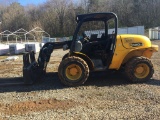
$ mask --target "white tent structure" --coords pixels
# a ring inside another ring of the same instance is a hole
[[[9,53],[12,54],[18,54],[26,52],[25,51],[25,46],[22,42],[21,36],[20,36],[14,33],[17,33],[15,32],[13,33],[12,33],[8,35],[7,34],[7,39],[9,46]],[[13,39],[12,37],[12,42],[10,41],[9,43],[9,40],[8,40],[10,36],[15,36],[15,42]],[[18,39],[21,39],[21,42],[18,42]]]
[[[32,33],[28,33],[29,32],[24,29],[22,28],[14,32],[13,33],[19,36],[20,38],[21,36],[21,42],[23,42],[23,38],[26,43],[26,41],[27,35],[28,35],[32,36],[34,41],[36,41],[35,38],[35,37]],[[26,34],[27,32],[28,34]]]
[[[10,41],[9,43],[9,53],[12,54],[18,54],[26,52],[25,51],[25,44],[23,44],[24,36],[25,32],[26,33],[28,32],[22,28],[20,29],[19,29],[16,31],[12,33],[7,36],[7,39],[9,39],[9,37],[14,36],[15,36],[15,40],[14,41],[12,37],[12,42]],[[8,41],[9,41],[9,40],[6,40]],[[19,40],[21,41],[18,41]]]
[[[16,31],[12,33],[16,34],[19,33],[24,34],[28,32],[29,31],[24,30],[26,29],[21,28]]]
[[[12,38],[12,43],[17,43],[17,38],[18,40],[19,36],[13,33],[7,35],[7,40],[8,44],[10,44],[9,37],[14,36],[15,36],[15,42]]]
[[[48,38],[49,37],[50,39],[50,35],[41,28],[39,27],[37,27],[24,34],[25,36],[25,42],[27,41],[27,43],[25,43],[25,44],[25,48],[27,52],[34,51],[35,53],[40,51],[40,46],[39,42],[38,42],[34,41],[36,42],[31,42],[28,40],[27,39],[27,35],[29,34],[36,33],[34,34],[39,33],[45,34]],[[42,37],[43,39],[43,34]]]
[[[12,34],[12,32],[8,30],[6,30],[0,33],[1,38],[0,41],[1,43],[3,41],[3,37],[7,39],[7,44],[8,42],[8,38],[9,36],[7,35]]]
[[[15,31],[16,32],[11,32],[8,30],[4,31],[0,33],[0,55],[11,53],[9,54],[17,54],[22,53],[26,51],[28,52],[30,51],[34,51],[35,53],[40,51],[40,44],[37,40],[36,42],[36,35],[39,37],[38,35],[41,35],[39,36],[43,38],[39,38],[42,39],[44,38],[42,37],[48,37],[46,38],[50,39],[50,35],[41,28],[39,27],[37,27],[29,31],[26,31],[26,30],[22,28]],[[5,37],[5,43],[8,43],[6,44],[2,44],[2,42]]]
[[[1,38],[5,37],[7,41],[7,44],[11,43],[9,41],[9,37],[11,36],[15,36],[15,42],[13,40],[11,41],[15,43],[16,42],[17,44],[17,39],[21,37],[17,35],[16,32],[12,32],[8,30],[6,30],[0,33],[1,37]],[[1,43],[3,40],[4,39],[1,39]]]
[[[22,28],[20,28],[20,29],[12,33],[18,35],[21,40],[21,44],[23,39],[22,37],[24,36],[24,34],[28,32],[29,31],[27,31]],[[16,42],[17,42],[17,41],[16,40]]]
[[[3,41],[3,38],[6,38],[8,40],[8,34],[9,34],[13,33],[8,30],[6,30],[0,33],[0,55],[8,54],[9,52],[9,45],[7,44],[2,44],[4,43],[2,42],[7,43]],[[6,42],[8,43],[8,41]]]
[[[32,33],[43,33],[47,35],[47,37],[51,38],[50,37],[50,34],[46,32],[41,28],[39,27],[37,27],[24,34],[25,36],[25,43],[27,40],[27,35]],[[32,35],[33,35],[34,34],[32,34]],[[43,37],[43,36],[42,35],[42,37]]]

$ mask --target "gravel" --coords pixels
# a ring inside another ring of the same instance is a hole
[[[47,71],[48,73],[45,78],[44,78],[35,84],[30,86],[23,85],[19,85],[5,86],[0,87],[0,120],[50,120],[54,119],[75,120],[96,120],[103,119],[101,120],[112,119],[160,119],[160,81],[157,75],[159,75],[159,67],[155,68],[156,73],[154,74],[153,79],[146,83],[142,84],[132,84],[126,80],[125,76],[119,72],[110,73],[102,72],[94,73],[90,73],[90,77],[84,85],[77,87],[67,87],[61,84],[58,77],[57,72],[57,68],[60,62],[61,58],[66,52],[64,54],[61,50],[57,50],[53,52],[50,64],[48,66]],[[0,81],[6,79],[15,80],[17,76],[21,82],[22,79],[22,55],[18,61],[10,62],[0,63]],[[13,68],[8,68],[6,66],[4,71],[4,65],[8,66],[8,65],[12,64]],[[157,65],[156,60],[153,64]]]

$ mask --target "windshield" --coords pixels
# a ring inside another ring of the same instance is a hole
[[[101,37],[104,32],[105,34],[105,23],[102,21],[91,21],[89,22],[84,22],[81,27],[79,31],[77,36],[77,40],[82,39],[85,37],[88,37],[90,39],[94,37],[99,38]]]
[[[81,26],[77,35],[77,39],[75,40],[78,40],[83,41],[87,36],[88,41],[93,42],[91,41],[107,40],[107,38],[108,38],[113,35],[115,35],[116,28],[115,24],[115,20],[113,19],[108,20],[107,22],[103,21],[92,21],[84,22]]]

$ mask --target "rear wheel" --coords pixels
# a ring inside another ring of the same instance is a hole
[[[68,86],[77,86],[83,84],[84,84],[87,79],[89,75],[89,69],[87,63],[82,59],[78,57],[72,56],[70,57],[69,57],[63,60],[62,61],[59,66],[58,70],[58,74],[60,79],[62,83]]]
[[[149,80],[152,76],[154,72],[153,65],[149,59],[144,57],[138,57],[131,59],[127,64],[126,62],[125,71],[125,72],[130,81],[135,82],[144,82]]]

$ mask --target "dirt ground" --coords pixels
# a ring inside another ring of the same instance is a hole
[[[28,86],[20,84],[14,85],[1,85],[2,83],[6,83],[12,81],[16,81],[23,82],[22,75],[22,55],[18,55],[19,59],[15,61],[10,61],[0,62],[0,120],[22,120],[27,119],[40,120],[44,119],[48,120],[55,119],[82,119],[86,120],[91,119],[105,119],[146,119],[160,119],[160,55],[160,51],[154,54],[152,58],[152,61],[154,65],[155,72],[151,80],[145,83],[139,84],[133,84],[127,81],[126,77],[119,72],[108,73],[104,72],[90,73],[90,76],[86,83],[82,86],[76,87],[67,87],[61,84],[58,77],[57,73],[57,69],[63,55],[66,53],[61,50],[55,50],[52,55],[50,62],[47,68],[47,75],[41,80],[37,83],[33,85]],[[0,56],[0,61],[4,60],[8,56]],[[152,41],[152,43],[160,45],[160,41]]]

